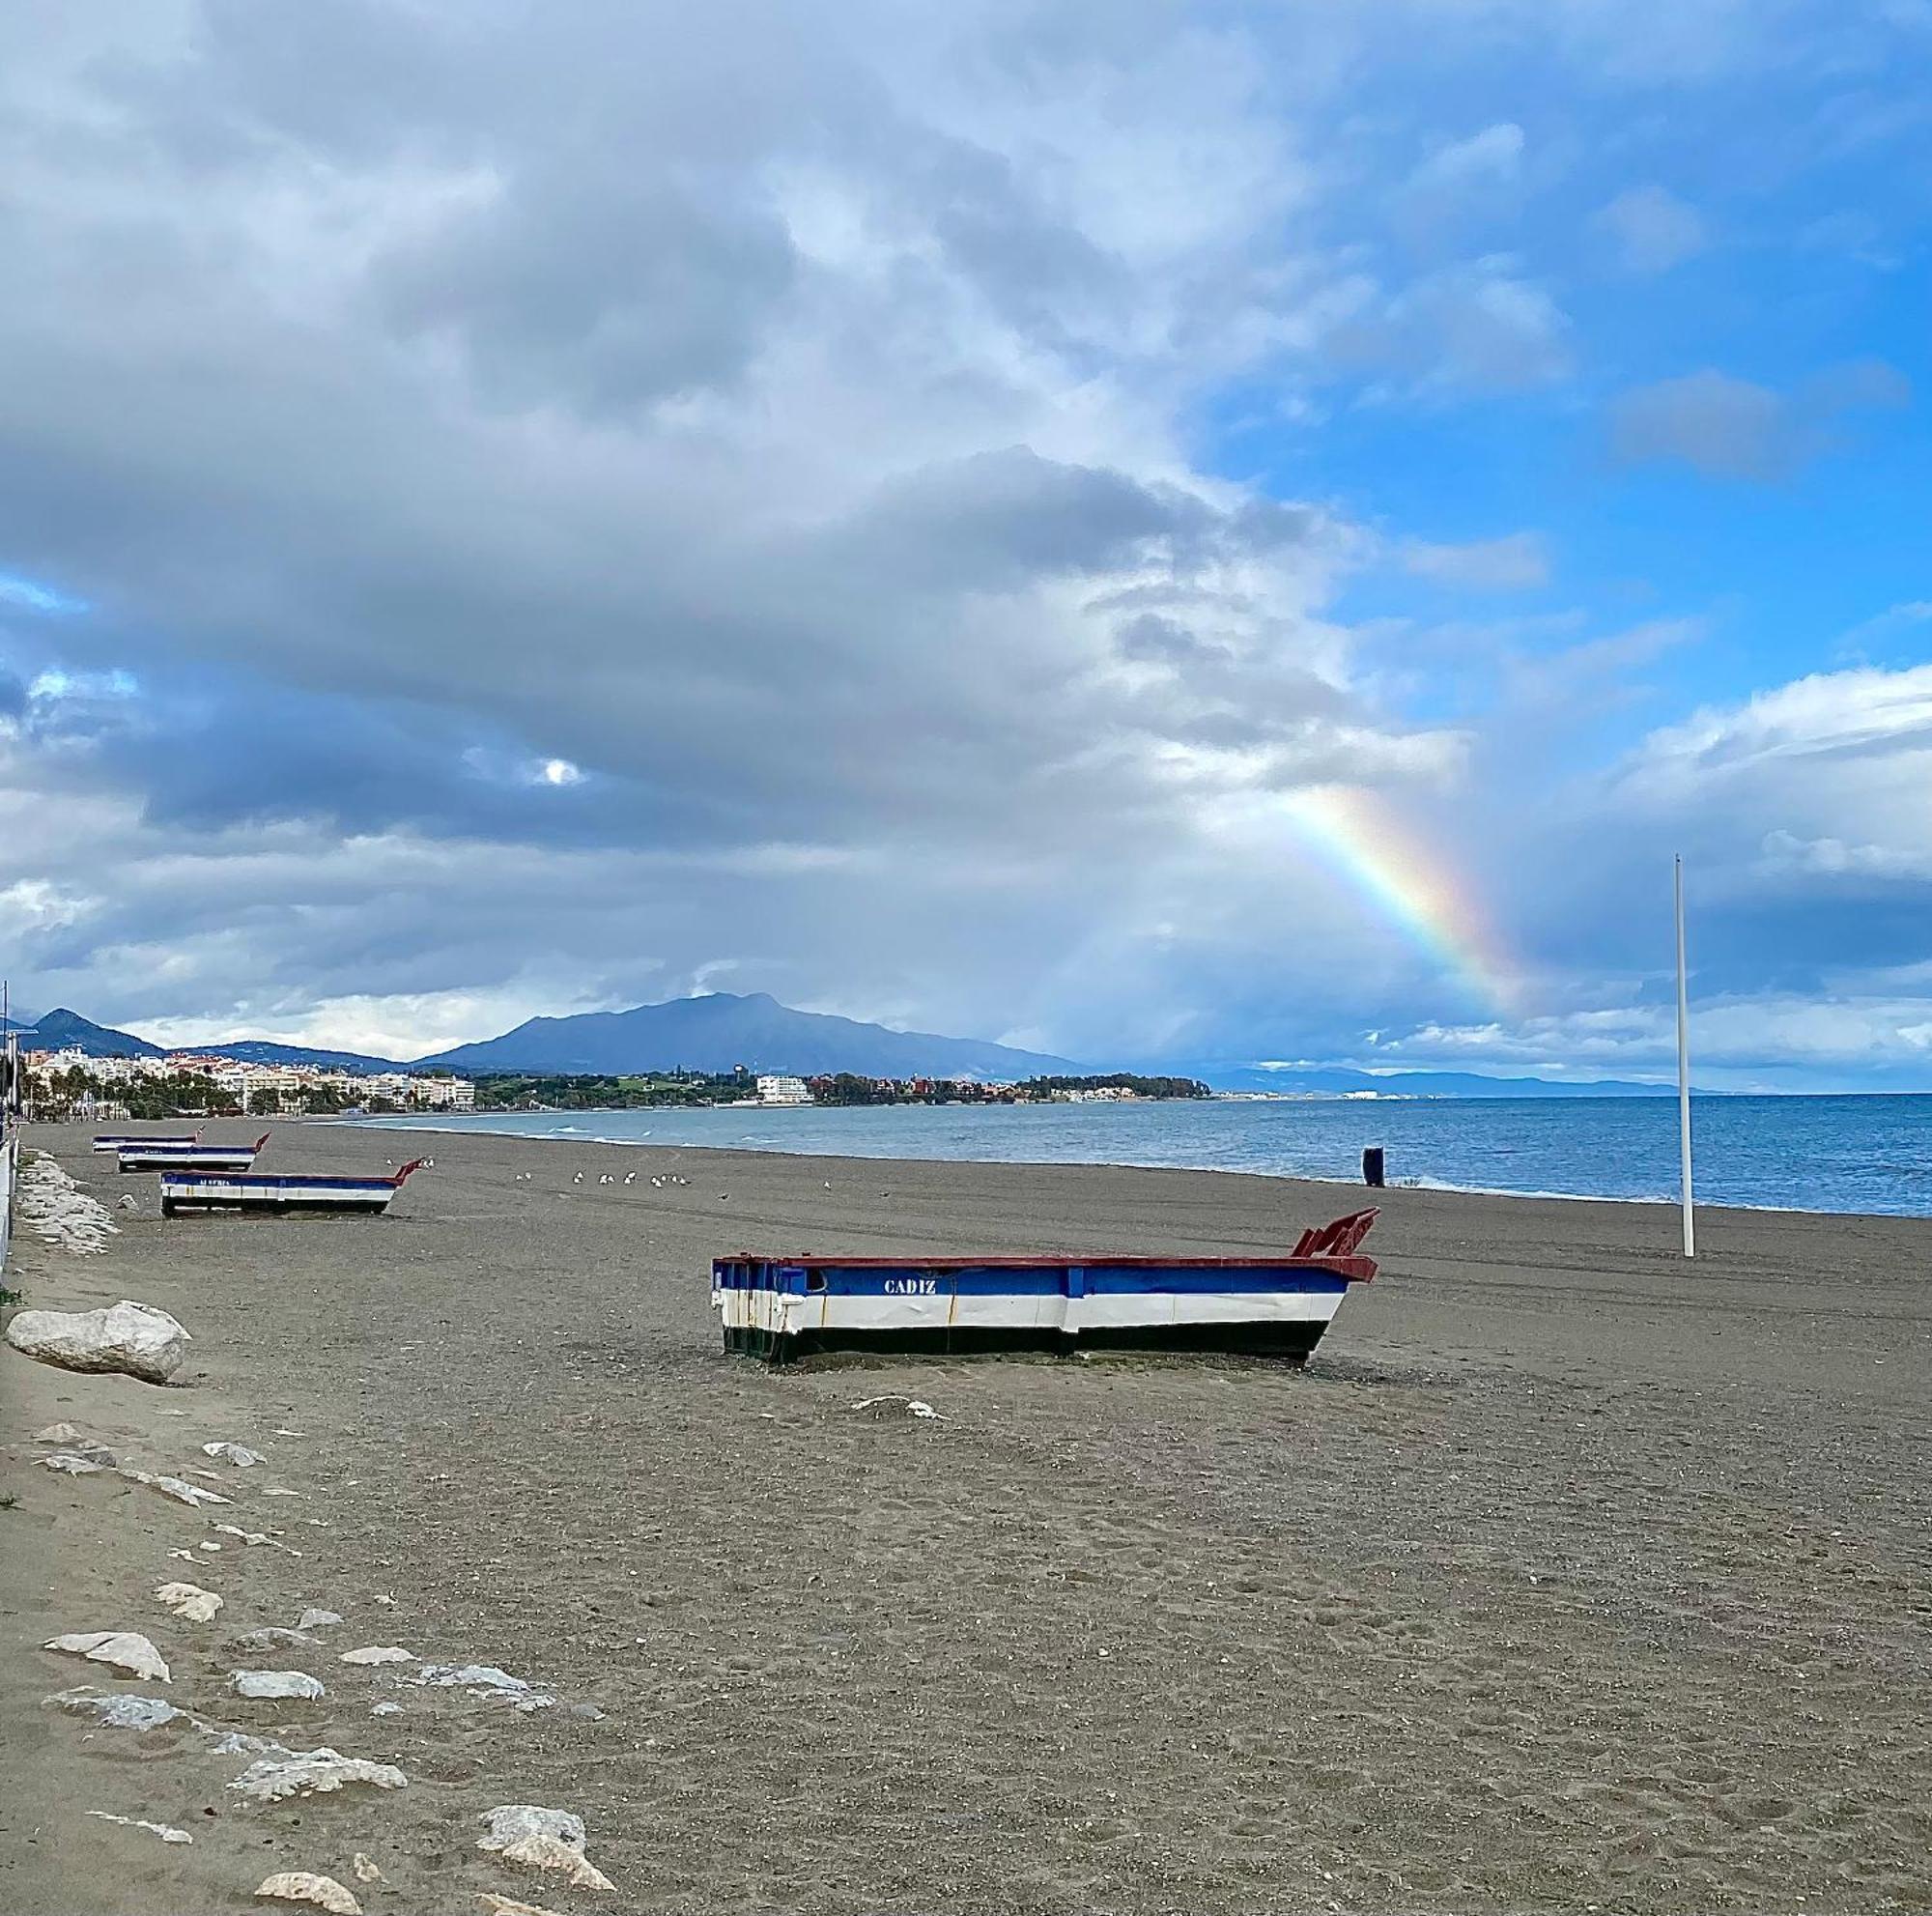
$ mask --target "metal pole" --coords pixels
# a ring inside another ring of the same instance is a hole
[[[1674,858],[1674,896],[1677,971],[1677,1034],[1681,1189],[1684,1257],[1695,1257],[1692,1186],[1691,1120],[1689,1071],[1688,1012],[1683,861],[1680,854]]]

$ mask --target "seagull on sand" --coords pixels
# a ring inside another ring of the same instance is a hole
[[[637,1173],[634,1171],[625,1176],[623,1183],[626,1187],[632,1185],[635,1181]]]

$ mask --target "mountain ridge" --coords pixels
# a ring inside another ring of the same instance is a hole
[[[1078,1070],[1069,1060],[983,1041],[892,1029],[829,1014],[803,1012],[781,1004],[767,993],[712,993],[612,1012],[530,1019],[495,1039],[446,1049],[416,1061],[416,1065],[481,1072],[521,1071],[549,1074],[623,1072],[679,1068],[726,1072],[741,1065],[752,1071],[810,1075],[841,1072],[883,1077],[968,1075],[979,1078],[1002,1078]]]

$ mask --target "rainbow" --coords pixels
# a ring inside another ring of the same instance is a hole
[[[1310,848],[1429,955],[1440,961],[1488,1005],[1501,1012],[1512,1007],[1518,990],[1519,968],[1494,927],[1484,916],[1473,889],[1442,855],[1415,837],[1378,795],[1360,787],[1332,786],[1299,791],[1290,800],[1289,813]]]

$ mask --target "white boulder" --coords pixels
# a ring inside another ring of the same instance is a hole
[[[486,1830],[477,1846],[499,1854],[506,1861],[564,1873],[573,1887],[610,1891],[615,1887],[584,1855],[585,1834],[582,1819],[573,1814],[532,1805],[504,1805],[484,1813]]]
[[[276,1802],[291,1796],[333,1792],[355,1783],[381,1788],[406,1787],[408,1778],[395,1766],[346,1757],[325,1746],[305,1753],[292,1753],[284,1758],[267,1758],[253,1764],[227,1787],[258,1802]]]
[[[239,1468],[251,1468],[266,1461],[262,1454],[242,1445],[227,1442],[209,1442],[201,1445],[204,1455],[224,1460]]]
[[[362,1916],[361,1905],[353,1893],[333,1878],[308,1872],[284,1872],[272,1874],[264,1880],[255,1893],[256,1897],[314,1903],[336,1916]]]
[[[54,1451],[39,1459],[43,1466],[58,1473],[77,1475],[99,1473],[106,1468],[102,1464],[89,1457],[71,1451]]]
[[[170,1582],[157,1587],[154,1592],[156,1599],[168,1607],[174,1615],[185,1620],[200,1622],[211,1621],[223,1607],[223,1600],[219,1595],[189,1583]]]
[[[84,1690],[59,1692],[43,1700],[44,1705],[71,1713],[94,1716],[101,1727],[141,1731],[159,1728],[179,1718],[198,1726],[198,1720],[164,1700],[130,1694],[106,1694]]]
[[[315,1676],[296,1671],[240,1670],[231,1673],[231,1687],[238,1695],[254,1700],[319,1700],[326,1695],[325,1686]]]
[[[171,1681],[169,1667],[151,1641],[137,1632],[67,1633],[46,1642],[43,1647],[50,1651],[77,1655],[126,1671],[141,1680]]]
[[[298,1620],[296,1628],[304,1631],[341,1623],[344,1619],[340,1614],[320,1607],[311,1607],[304,1610]]]
[[[367,1666],[415,1662],[414,1654],[402,1647],[391,1645],[369,1645],[340,1653],[338,1660],[347,1664]]]
[[[185,1359],[190,1334],[168,1313],[126,1299],[112,1306],[82,1312],[21,1310],[10,1321],[5,1333],[8,1343],[37,1360],[81,1372],[121,1372],[154,1384],[165,1383]]]

